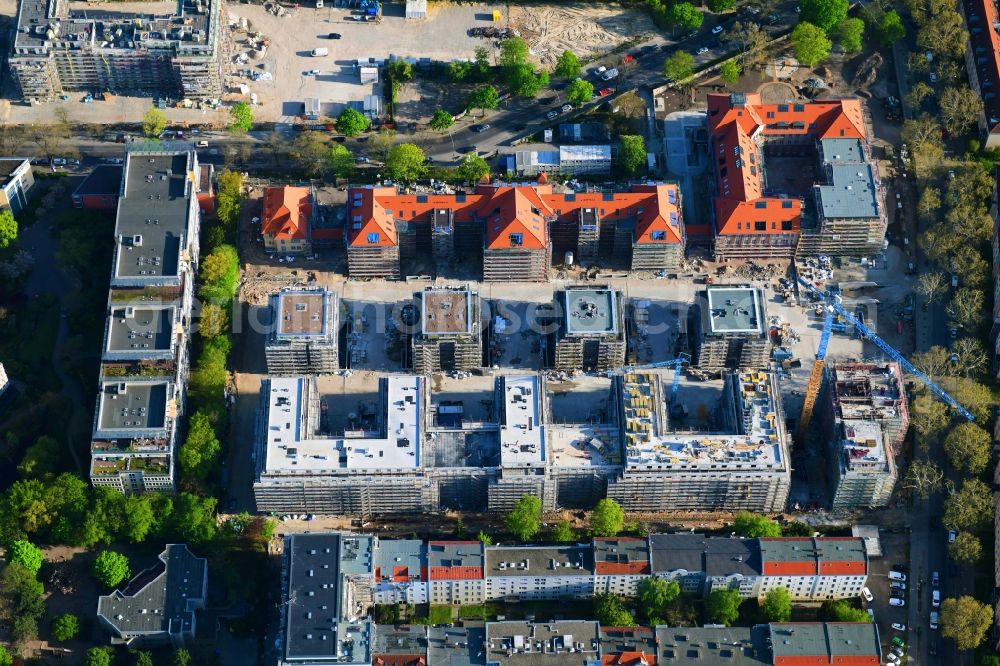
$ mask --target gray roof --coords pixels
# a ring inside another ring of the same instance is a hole
[[[649,573],[649,548],[647,539],[620,537],[616,538],[594,538],[592,544],[596,573],[619,573],[627,571],[631,573]],[[632,571],[638,567],[642,567],[642,571]]]
[[[124,590],[116,590],[110,595],[98,597],[98,613],[123,639],[140,634],[147,635],[164,634],[169,631],[192,634],[194,626],[194,609],[204,606],[207,584],[207,560],[194,556],[185,544],[169,544],[159,556],[161,562],[135,577]]]
[[[433,541],[428,543],[427,559],[428,569],[435,567],[484,567],[483,543],[476,541]]]
[[[495,546],[486,549],[486,576],[506,577],[525,576],[537,577],[548,576],[593,576],[593,552],[589,546],[540,547],[518,546]]]
[[[640,652],[650,655],[655,655],[657,648],[656,643],[655,628],[649,627],[601,627],[600,639],[601,651],[602,656],[613,656],[628,652]]]
[[[861,623],[804,623],[770,624],[770,632],[773,652],[775,659],[782,657],[818,657],[817,663],[833,663],[835,657],[873,657],[882,658],[877,627],[874,623],[863,622]]]
[[[375,567],[382,578],[392,577],[397,568],[405,568],[407,578],[415,580],[420,579],[422,569],[426,567],[427,560],[426,549],[423,541],[409,539],[384,539],[379,541],[379,546],[375,553]]]
[[[80,184],[74,192],[74,196],[119,196],[121,189],[124,167],[120,165],[98,165]]]
[[[176,316],[176,307],[173,303],[112,306],[108,321],[108,333],[106,337],[106,357],[144,359],[173,358],[172,345],[174,317]]]
[[[191,207],[191,199],[195,189],[188,174],[194,170],[195,158],[188,144],[166,144],[159,145],[140,144],[131,148],[126,155],[124,192],[119,201],[115,235],[118,240],[117,257],[114,278],[124,278],[134,281],[162,284],[165,279],[178,278],[180,254],[187,241],[189,214],[197,214]]]
[[[107,380],[102,383],[98,401],[98,418],[95,437],[152,436],[153,431],[165,431],[167,420],[167,402],[171,395],[171,383],[167,380]]]
[[[428,645],[427,636],[428,627],[424,625],[405,625],[401,626],[387,625],[376,625],[374,635],[374,644],[372,648],[372,656],[385,655],[426,655]]]
[[[705,331],[720,334],[734,333],[739,334],[760,334],[764,332],[766,323],[764,319],[760,292],[757,288],[746,285],[708,287],[704,293],[708,303],[702,313]]]
[[[818,210],[823,218],[879,218],[879,210],[874,173],[871,164],[856,162],[854,163],[826,163],[824,170],[828,184],[816,186]]]
[[[465,622],[465,627],[428,627],[428,666],[481,666],[485,664],[485,628],[481,626],[474,626],[469,622]]]
[[[614,291],[607,289],[570,288],[559,293],[557,297],[559,305],[563,310],[562,315],[568,335],[615,335],[618,331],[618,300]]]
[[[28,158],[0,158],[0,183],[5,189],[10,181],[10,176],[27,163]]]
[[[711,577],[739,574],[747,576],[753,576],[761,574],[760,554],[757,540],[720,537],[708,537],[698,534],[654,534],[650,538],[653,572],[658,573],[685,570],[689,572],[702,572]]]
[[[864,540],[858,537],[831,537],[823,538],[801,537],[787,537],[783,538],[765,538],[759,539],[760,558],[763,563],[806,563],[817,566],[817,573],[825,573],[829,575],[862,575],[867,573],[867,556]]]
[[[599,660],[599,624],[595,621],[559,621],[546,623],[512,622],[492,622],[486,624],[486,637],[487,641],[486,656],[487,661],[513,666],[586,666],[590,661]]]
[[[768,628],[765,624],[752,627],[690,627],[672,628],[664,626],[657,627],[656,633],[660,648],[656,664],[705,664],[711,666],[746,666],[772,664],[768,645]]]
[[[370,659],[371,622],[365,618],[353,619],[358,609],[345,607],[344,576],[373,574],[373,537],[365,535],[345,535],[329,533],[290,534],[286,542],[288,568],[283,596],[285,603],[285,655],[288,660],[315,658],[328,660],[339,655],[344,664],[368,664]]]
[[[863,148],[862,142],[858,139],[850,138],[832,138],[821,140],[822,158],[824,162],[834,163],[839,162],[864,162],[866,158]]]

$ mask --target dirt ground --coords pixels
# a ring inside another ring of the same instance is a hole
[[[636,8],[623,8],[609,4],[561,3],[556,6],[548,5],[512,6],[509,25],[518,30],[527,42],[532,54],[544,65],[552,66],[563,50],[571,50],[583,61],[591,60],[607,54],[623,42],[640,39],[657,32],[648,14]]]

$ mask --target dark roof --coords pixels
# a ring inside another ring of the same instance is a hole
[[[881,653],[877,626],[869,621],[859,623],[790,623],[769,625],[775,664],[792,663],[803,663],[802,658],[819,657],[814,663],[830,664],[839,662],[857,665],[868,664],[876,666],[880,663]]]
[[[588,546],[494,546],[486,549],[486,576],[499,577],[592,576],[594,572],[593,559],[593,550]]]
[[[768,641],[769,631],[767,625],[757,625],[753,627],[657,627],[656,631],[659,650],[657,657],[657,666],[665,666],[671,664],[701,664],[709,666],[762,666],[771,663]]]
[[[121,190],[124,166],[120,165],[99,165],[84,179],[74,192],[74,196],[118,196]]]
[[[113,436],[150,436],[150,431],[160,431],[165,429],[168,417],[167,401],[172,392],[172,384],[167,380],[124,380],[112,379],[103,381],[99,395],[97,434],[106,432]]]
[[[470,626],[471,622],[465,622],[465,627],[428,627],[428,666],[482,666],[485,662],[485,628],[481,626]]]
[[[139,633],[145,634],[178,630],[192,632],[194,625],[194,608],[203,606],[207,585],[207,560],[194,556],[185,544],[169,544],[159,556],[161,563],[137,576],[125,590],[117,590],[110,595],[99,597],[98,615],[108,622],[122,638]]]
[[[154,304],[130,306],[125,305],[113,306],[108,321],[108,333],[106,337],[106,355],[116,358],[172,358],[172,343],[175,307],[173,303],[163,304]]]
[[[750,576],[761,574],[759,545],[756,539],[747,539],[716,537],[708,537],[697,534],[656,534],[650,536],[650,546],[654,573],[684,570],[691,572],[701,571],[710,576],[725,576],[739,574]]]
[[[502,622],[491,622],[486,625],[486,657],[488,662],[498,662],[506,666],[586,666],[589,662],[599,659],[600,635],[599,624],[595,621],[560,621],[545,623],[535,623],[515,621]]]

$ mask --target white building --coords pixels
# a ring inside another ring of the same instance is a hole
[[[486,548],[486,590],[488,599],[514,599],[519,600],[577,598],[591,598],[594,594],[593,551],[588,545],[552,547],[518,546],[496,546]]]

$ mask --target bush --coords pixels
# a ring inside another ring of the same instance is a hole
[[[75,637],[78,633],[80,628],[78,619],[74,614],[66,613],[55,618],[52,623],[52,636],[58,641],[66,641]]]

